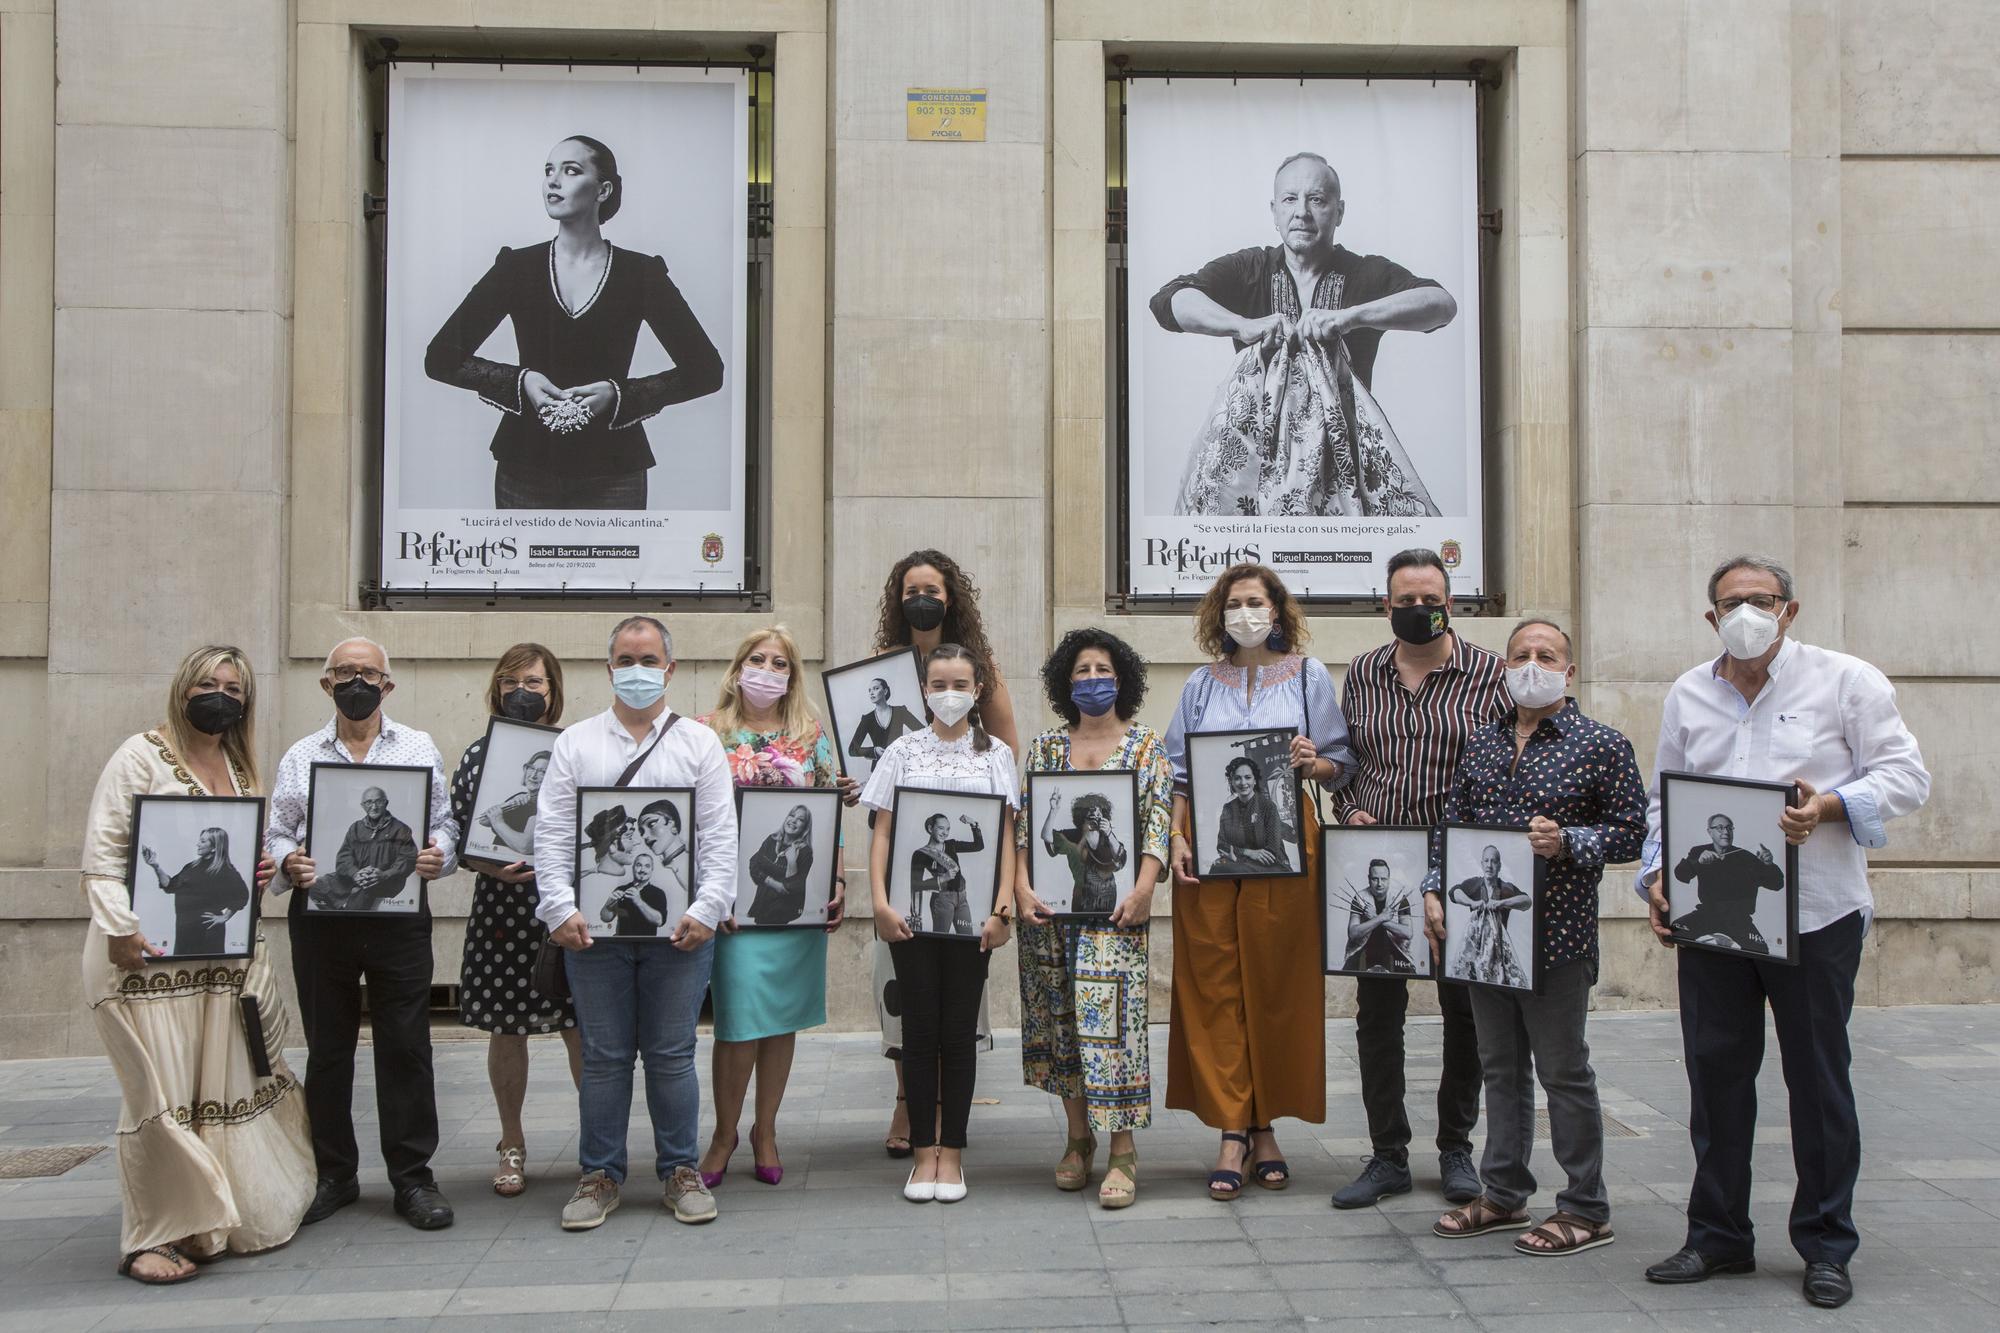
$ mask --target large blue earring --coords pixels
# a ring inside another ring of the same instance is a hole
[[[1274,627],[1266,642],[1268,647],[1273,651],[1281,654],[1288,651],[1289,645],[1281,629]]]
[[[1232,656],[1241,646],[1229,635],[1225,634],[1221,641],[1222,656]]]

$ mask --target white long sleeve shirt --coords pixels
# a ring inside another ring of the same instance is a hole
[[[1648,812],[1648,833],[1636,886],[1645,897],[1644,882],[1661,864],[1660,772],[1671,771],[1779,782],[1804,779],[1819,793],[1836,792],[1846,809],[1847,823],[1822,822],[1799,848],[1799,931],[1817,931],[1857,910],[1873,911],[1864,849],[1887,845],[1886,820],[1914,812],[1927,800],[1931,782],[1916,741],[1900,718],[1893,687],[1881,671],[1856,657],[1787,639],[1771,662],[1767,684],[1750,703],[1720,673],[1721,657],[1689,669],[1673,684],[1665,701]]]
[[[664,709],[644,738],[635,741],[611,709],[566,728],[554,743],[539,796],[534,849],[538,894],[537,917],[552,931],[576,913],[577,809],[579,788],[611,787],[632,761],[649,748],[674,714]],[[693,841],[695,884],[689,915],[713,931],[732,913],[736,892],[738,831],[733,782],[719,738],[711,728],[684,717],[657,745],[627,786],[634,788],[694,787]]]
[[[338,739],[335,721],[330,720],[322,729],[292,744],[281,760],[269,800],[265,849],[280,868],[268,890],[275,895],[288,891],[292,886],[281,868],[286,857],[306,842],[312,765],[316,763],[355,763],[352,755]],[[432,769],[429,809],[430,840],[445,853],[441,878],[454,872],[460,831],[450,811],[450,792],[437,746],[426,732],[396,723],[384,713],[378,733],[363,762],[371,765],[426,766]]]

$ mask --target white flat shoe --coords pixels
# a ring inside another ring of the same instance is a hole
[[[920,1182],[915,1179],[917,1167],[913,1167],[910,1176],[903,1189],[903,1195],[906,1200],[917,1203],[928,1202],[939,1196],[939,1187],[934,1181]],[[963,1185],[958,1187],[959,1197],[963,1196]]]
[[[937,1181],[933,1187],[933,1196],[939,1203],[953,1203],[963,1200],[967,1195],[967,1186],[965,1182],[963,1168],[961,1168],[961,1179],[957,1182]]]

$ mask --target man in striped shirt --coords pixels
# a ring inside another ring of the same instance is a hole
[[[1388,561],[1386,611],[1394,637],[1388,644],[1353,659],[1341,695],[1356,763],[1353,780],[1331,798],[1343,823],[1432,826],[1441,819],[1468,736],[1510,707],[1499,656],[1464,641],[1449,628],[1449,574],[1437,553],[1421,548],[1402,551]],[[1357,979],[1357,1052],[1373,1152],[1358,1177],[1331,1197],[1335,1208],[1359,1208],[1413,1188],[1407,1158],[1412,1132],[1404,1102],[1404,1029],[1408,981],[1398,976],[1370,976]],[[1440,983],[1437,988],[1444,1026],[1443,1065],[1437,1099],[1441,1183],[1446,1200],[1461,1204],[1477,1196],[1481,1186],[1470,1155],[1470,1136],[1478,1114],[1481,1073],[1473,1015],[1465,986]]]

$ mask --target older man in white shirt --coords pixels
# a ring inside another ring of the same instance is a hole
[[[663,693],[675,667],[669,632],[653,617],[633,616],[613,628],[606,664],[616,698],[610,709],[566,729],[554,743],[540,794],[534,856],[539,896],[537,915],[564,954],[584,1051],[580,1095],[580,1182],[562,1214],[563,1229],[584,1230],[599,1226],[616,1207],[627,1170],[626,1144],[635,1057],[644,1060],[646,1094],[665,1206],[683,1223],[704,1223],[716,1217],[716,1205],[695,1167],[700,1092],[694,1062],[696,1021],[711,972],[714,931],[733,911],[738,840],[733,781],[714,730],[671,712]],[[593,938],[577,903],[576,811],[580,787],[694,788],[695,885],[689,911],[659,940]]]
[[[1861,1151],[1847,1035],[1856,974],[1872,907],[1864,848],[1886,846],[1885,821],[1919,809],[1931,785],[1916,742],[1899,717],[1893,688],[1882,672],[1857,658],[1798,642],[1787,635],[1800,612],[1790,572],[1770,559],[1745,555],[1724,561],[1709,579],[1710,621],[1726,652],[1683,673],[1665,699],[1639,890],[1649,900],[1654,933],[1670,943],[1661,836],[1660,772],[1671,771],[1796,783],[1802,799],[1780,821],[1787,840],[1799,846],[1799,961],[1795,967],[1763,958],[1682,949],[1678,959],[1681,1016],[1691,1095],[1690,1133],[1696,1159],[1685,1248],[1646,1271],[1652,1282],[1685,1283],[1756,1268],[1749,1210],[1757,1077],[1763,1058],[1765,1001],[1773,1014],[1788,1093],[1797,1187],[1790,1216],[1790,1239],[1806,1263],[1803,1294],[1813,1305],[1837,1309],[1853,1295],[1847,1266],[1859,1243],[1851,1211]]]

